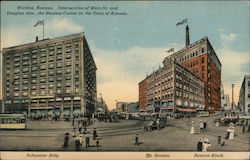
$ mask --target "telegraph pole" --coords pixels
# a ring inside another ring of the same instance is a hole
[[[231,110],[235,109],[234,108],[234,85],[236,84],[232,84],[232,106]]]

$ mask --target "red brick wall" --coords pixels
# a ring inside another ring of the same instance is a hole
[[[139,107],[140,111],[146,111],[147,109],[147,80],[143,80],[143,81],[139,83]]]

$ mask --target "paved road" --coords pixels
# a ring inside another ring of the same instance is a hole
[[[236,135],[235,139],[230,141],[224,139],[227,127],[223,126],[215,127],[213,121],[215,117],[206,117],[204,118],[190,118],[190,121],[186,118],[178,119],[170,119],[166,122],[168,126],[159,131],[143,132],[141,124],[134,120],[122,120],[119,122],[114,123],[106,122],[96,122],[95,124],[88,127],[88,131],[92,133],[93,128],[96,128],[99,136],[100,147],[96,147],[96,141],[91,139],[90,141],[91,147],[87,148],[83,146],[81,147],[81,151],[196,151],[196,144],[199,138],[208,138],[212,145],[208,150],[211,151],[249,151],[249,133],[241,134],[241,127],[236,127]],[[0,150],[25,150],[48,151],[75,151],[75,144],[74,140],[70,135],[70,139],[68,148],[63,148],[64,133],[69,132],[71,135],[73,127],[70,122],[59,121],[55,122],[41,121],[27,121],[28,130],[23,130],[9,131],[5,130],[0,132]],[[208,125],[208,131],[201,133],[198,132],[199,124],[201,119],[207,121]],[[194,121],[197,134],[191,135],[189,132],[191,127],[186,124],[191,121]],[[226,145],[224,146],[217,145],[217,138],[219,135],[223,137],[222,141],[225,141]],[[139,139],[140,145],[136,146],[134,144],[135,134],[139,134]]]

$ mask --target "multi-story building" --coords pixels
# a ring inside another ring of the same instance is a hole
[[[164,66],[156,71],[147,76],[143,81],[147,81],[147,90],[146,99],[147,99],[146,103],[148,112],[161,112],[161,113],[165,112],[170,115],[172,115],[175,113],[179,113],[188,114],[196,112],[198,110],[204,110],[205,104],[205,86],[204,82],[195,76],[186,69],[179,64],[174,61],[170,59],[169,61],[165,61]],[[145,97],[139,97],[139,98],[143,98]],[[139,94],[143,96],[145,95]]]
[[[84,33],[80,33],[57,38],[40,40],[37,37],[35,42],[6,48],[3,49],[3,99],[4,103],[3,112],[8,113],[15,113],[28,112],[28,114],[35,112],[42,111],[46,113],[52,110],[55,110],[62,113],[66,112],[70,112],[72,117],[74,112],[87,113],[93,113],[95,109],[96,103],[96,66],[86,39]]]
[[[133,113],[141,111],[139,109],[139,107],[138,102],[116,102],[116,111],[118,112],[129,113]]]
[[[250,115],[250,75],[245,75],[243,81],[242,85],[241,86],[239,98],[239,107],[241,110],[243,112],[248,115]]]
[[[2,51],[0,51],[0,100],[2,100]],[[1,109],[0,112],[1,114]]]
[[[224,93],[224,88],[222,84],[221,87],[221,110],[226,111],[230,110],[230,104],[229,95]]]
[[[210,112],[219,111],[221,107],[221,94],[220,90],[221,84],[221,64],[214,50],[207,37],[205,37],[191,44],[189,40],[189,28],[190,27],[186,26],[186,47],[176,52],[165,58],[163,62],[164,66],[163,68],[169,64],[169,62],[174,61],[178,67],[180,64],[183,68],[196,77],[201,80],[205,83],[205,110]],[[153,91],[146,96],[151,100],[147,102],[148,109],[156,109],[152,105],[160,107],[162,104],[151,104],[150,101],[154,103],[153,99],[155,99]],[[147,80],[147,89],[150,90],[153,88],[151,83],[155,83],[154,73],[146,78]],[[140,107],[143,107],[143,101],[141,102],[140,100],[144,100],[146,94],[140,93],[139,94]],[[168,94],[175,95],[175,89],[177,89],[173,86],[172,93],[170,90]],[[143,89],[139,87],[139,92],[141,91],[145,90]],[[156,75],[161,70],[157,70],[155,74]],[[159,93],[159,89],[156,91],[154,91]],[[159,100],[160,93],[158,97]],[[175,80],[175,77],[172,79]],[[175,101],[172,103],[175,104]],[[160,101],[157,103],[161,103]]]
[[[140,111],[143,112],[147,111],[147,101],[146,97],[147,91],[147,80],[144,80],[140,82],[139,85],[139,101]]]
[[[169,56],[164,59],[163,64],[165,64],[169,59],[173,59],[180,64],[190,72],[205,82],[205,106],[206,110],[210,112],[219,111],[221,106],[221,94],[220,90],[221,84],[221,64],[211,44],[208,39],[208,37],[205,37],[191,44],[189,44],[189,29],[187,25],[186,30],[186,47],[176,52]]]

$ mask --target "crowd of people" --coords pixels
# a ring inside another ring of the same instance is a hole
[[[78,151],[79,151],[85,140],[85,148],[93,147],[97,147],[101,146],[98,144],[100,143],[98,138],[97,138],[98,136],[96,128],[92,129],[93,130],[87,129],[87,126],[89,126],[94,123],[94,116],[93,118],[87,117],[89,118],[84,117],[79,119],[73,118],[72,121],[73,130],[71,136],[73,140],[75,143],[75,150]],[[65,133],[64,142],[64,148],[67,148],[68,146],[69,140],[70,138],[69,133]],[[94,143],[94,145],[90,145],[91,143],[91,137]],[[92,131],[92,135],[91,135],[91,131]]]

